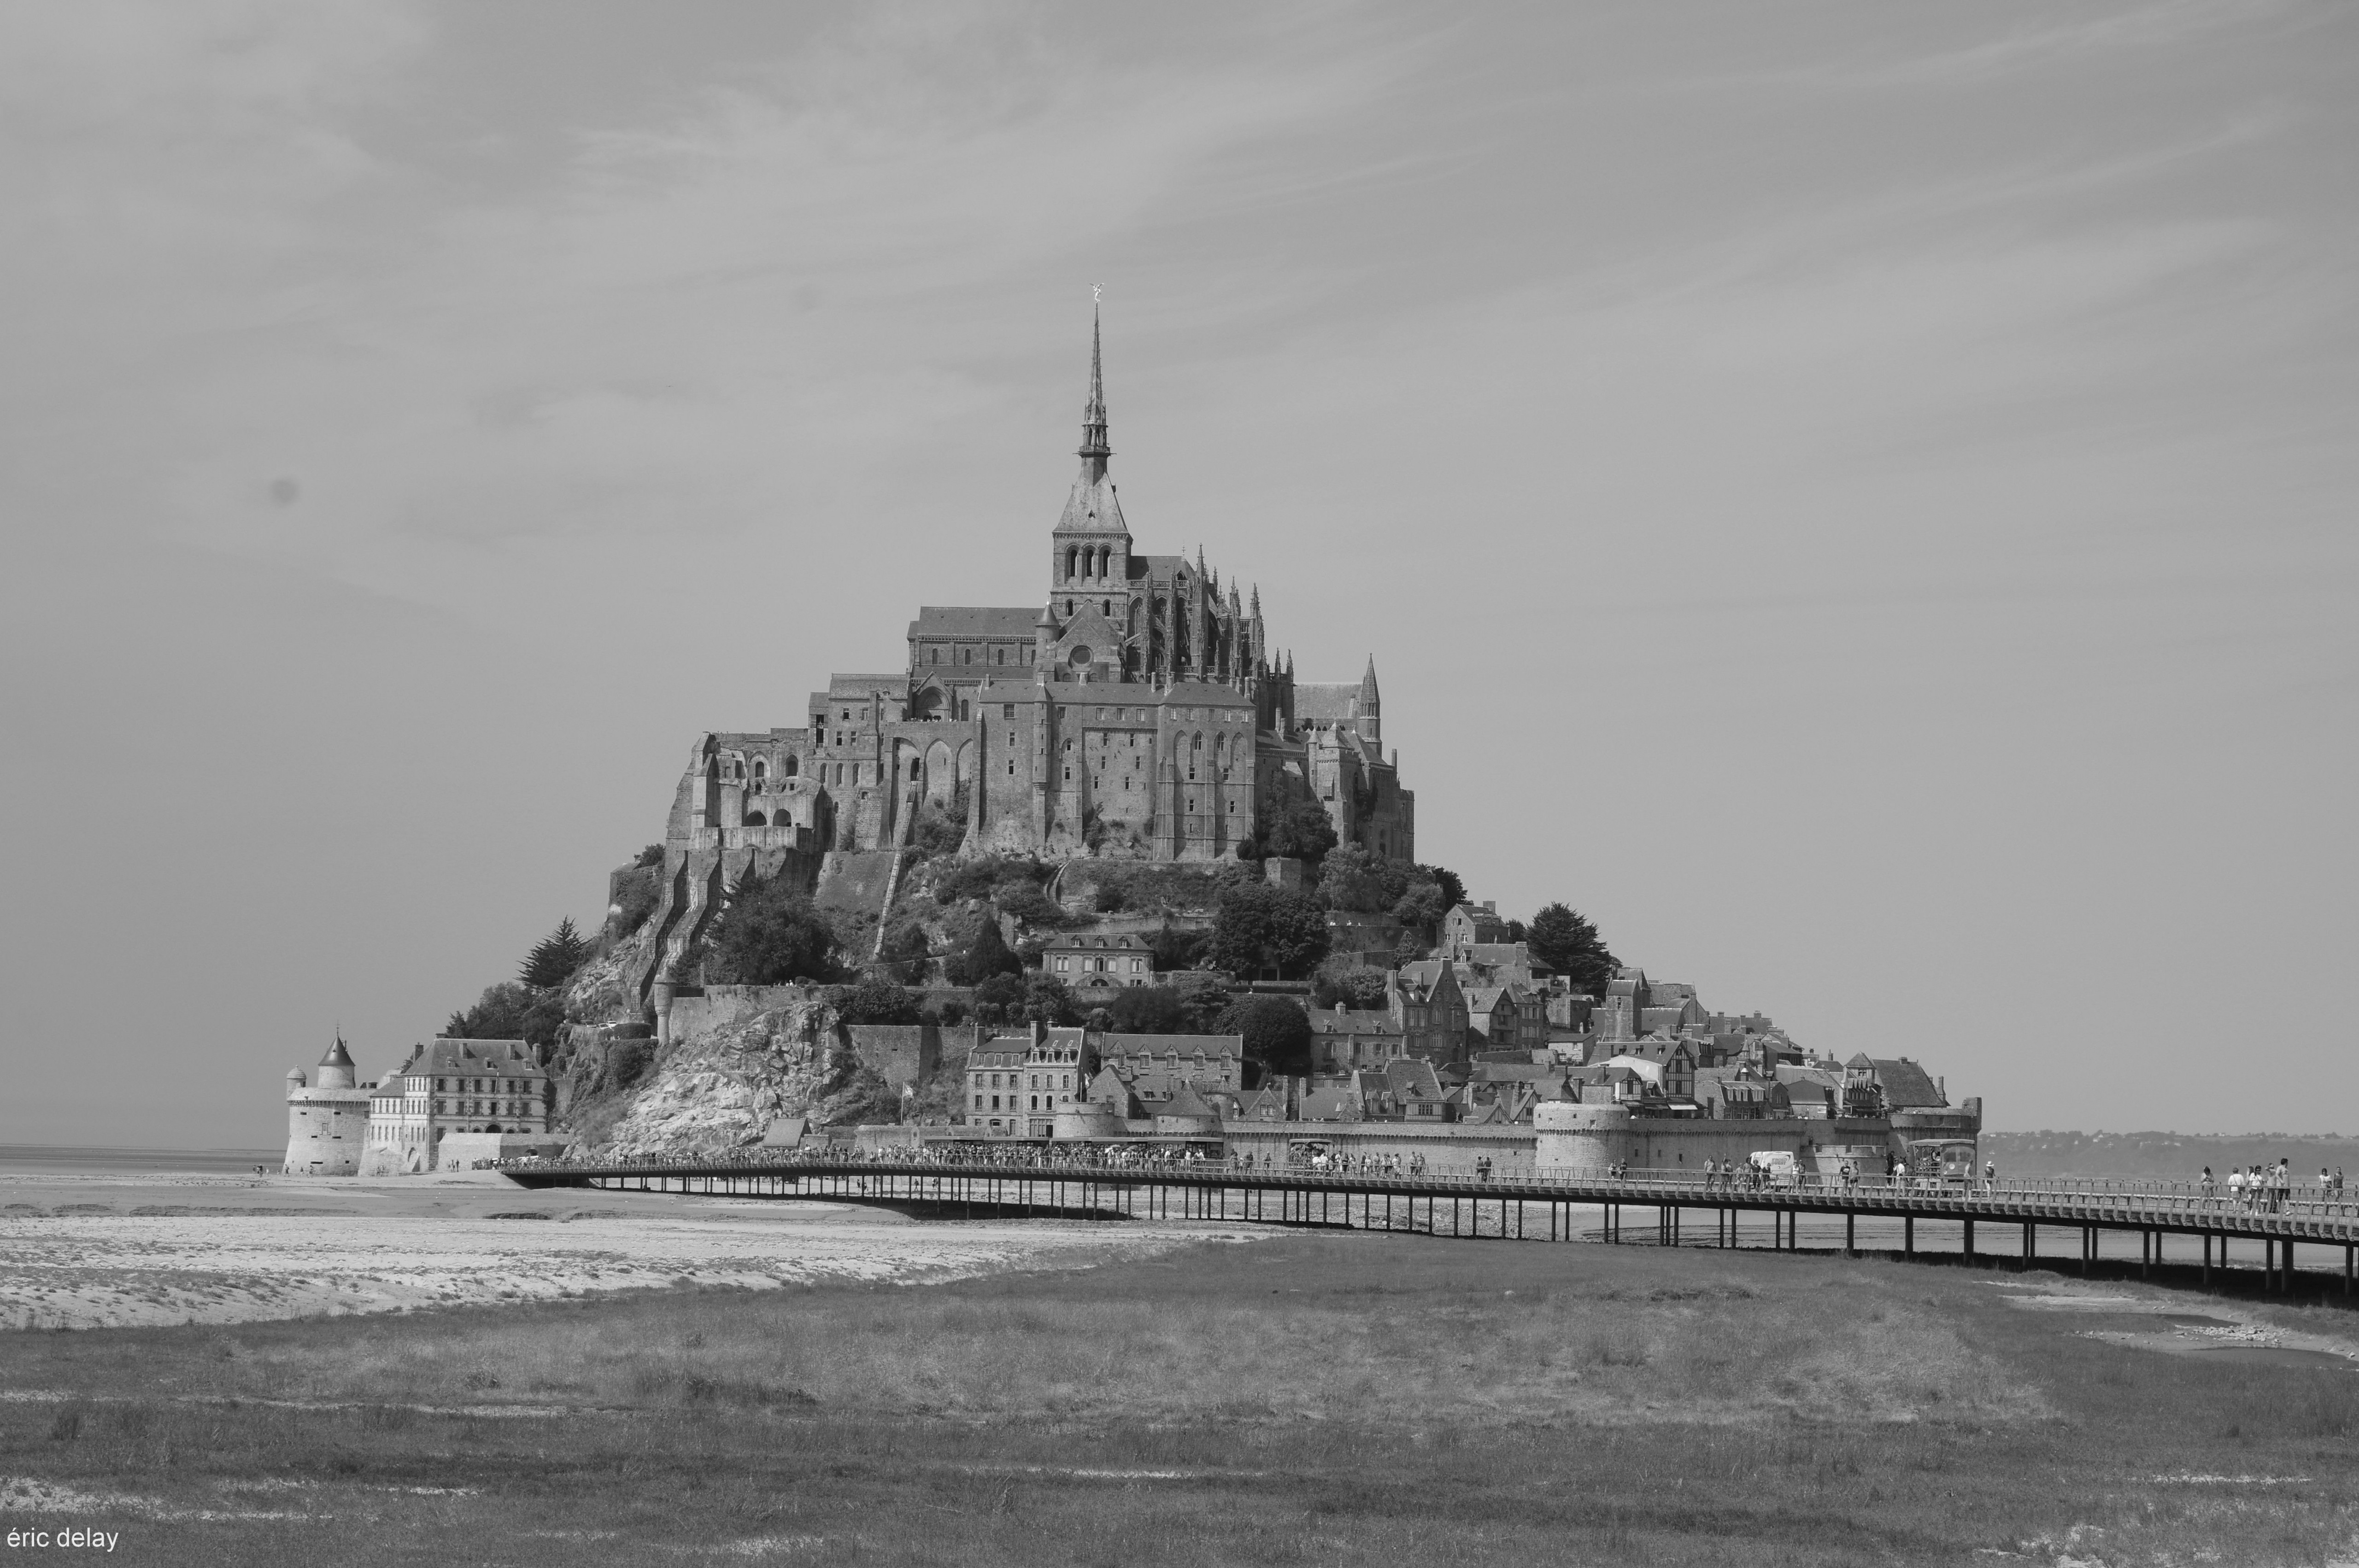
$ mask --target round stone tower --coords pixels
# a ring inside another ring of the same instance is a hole
[[[287,1076],[289,1140],[282,1173],[298,1175],[357,1175],[367,1140],[370,1090],[356,1082],[356,1068],[340,1036],[319,1063],[315,1084],[308,1086],[302,1070],[292,1068]]]

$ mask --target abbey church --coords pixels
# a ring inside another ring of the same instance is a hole
[[[906,668],[893,673],[836,675],[808,700],[806,723],[760,732],[710,732],[700,738],[679,787],[667,834],[667,881],[686,867],[761,859],[767,869],[791,858],[905,844],[922,812],[937,812],[963,827],[965,849],[1059,857],[1097,854],[1195,862],[1234,857],[1272,812],[1295,800],[1316,800],[1331,816],[1339,839],[1397,861],[1414,859],[1414,801],[1383,747],[1374,658],[1357,683],[1305,684],[1270,654],[1256,588],[1245,600],[1202,560],[1136,549],[1112,478],[1099,339],[1095,326],[1078,477],[1049,539],[1046,593],[1033,607],[923,607],[908,627]]]

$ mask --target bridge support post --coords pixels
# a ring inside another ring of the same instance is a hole
[[[1974,1256],[1974,1222],[1971,1217],[1962,1221],[1962,1257],[1970,1262]]]
[[[1845,1240],[1844,1249],[1846,1259],[1856,1257],[1855,1243],[1855,1211],[1845,1210]]]
[[[2083,1226],[2082,1229],[2082,1272],[2085,1278],[2091,1273],[2093,1255],[2095,1251],[2096,1227]]]
[[[1914,1215],[1904,1217],[1904,1255],[1914,1256]]]
[[[2345,1265],[2343,1280],[2343,1292],[2347,1298],[2354,1293],[2354,1272],[2359,1272],[2359,1246],[2345,1244]]]

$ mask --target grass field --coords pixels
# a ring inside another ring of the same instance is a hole
[[[664,1563],[706,1559],[957,1564],[1630,1563],[2318,1563],[2359,1555],[2359,1375],[2339,1359],[2165,1354],[2093,1336],[2163,1292],[1956,1267],[1770,1254],[1288,1235],[1059,1274],[1005,1274],[940,1285],[652,1292],[598,1300],[240,1325],[11,1335],[0,1347],[0,1527],[117,1530],[115,1559],[179,1564]],[[2245,1304],[2235,1313],[2359,1344],[2359,1317]],[[2211,1310],[2191,1292],[2167,1300],[2185,1314]]]

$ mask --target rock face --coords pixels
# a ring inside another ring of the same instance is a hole
[[[860,1063],[832,1005],[814,996],[727,1022],[679,1043],[659,1055],[653,1073],[597,1143],[600,1151],[623,1155],[645,1153],[713,1154],[757,1143],[776,1116],[804,1116],[814,1126],[847,1125],[891,1118],[898,1098],[881,1076]]]

